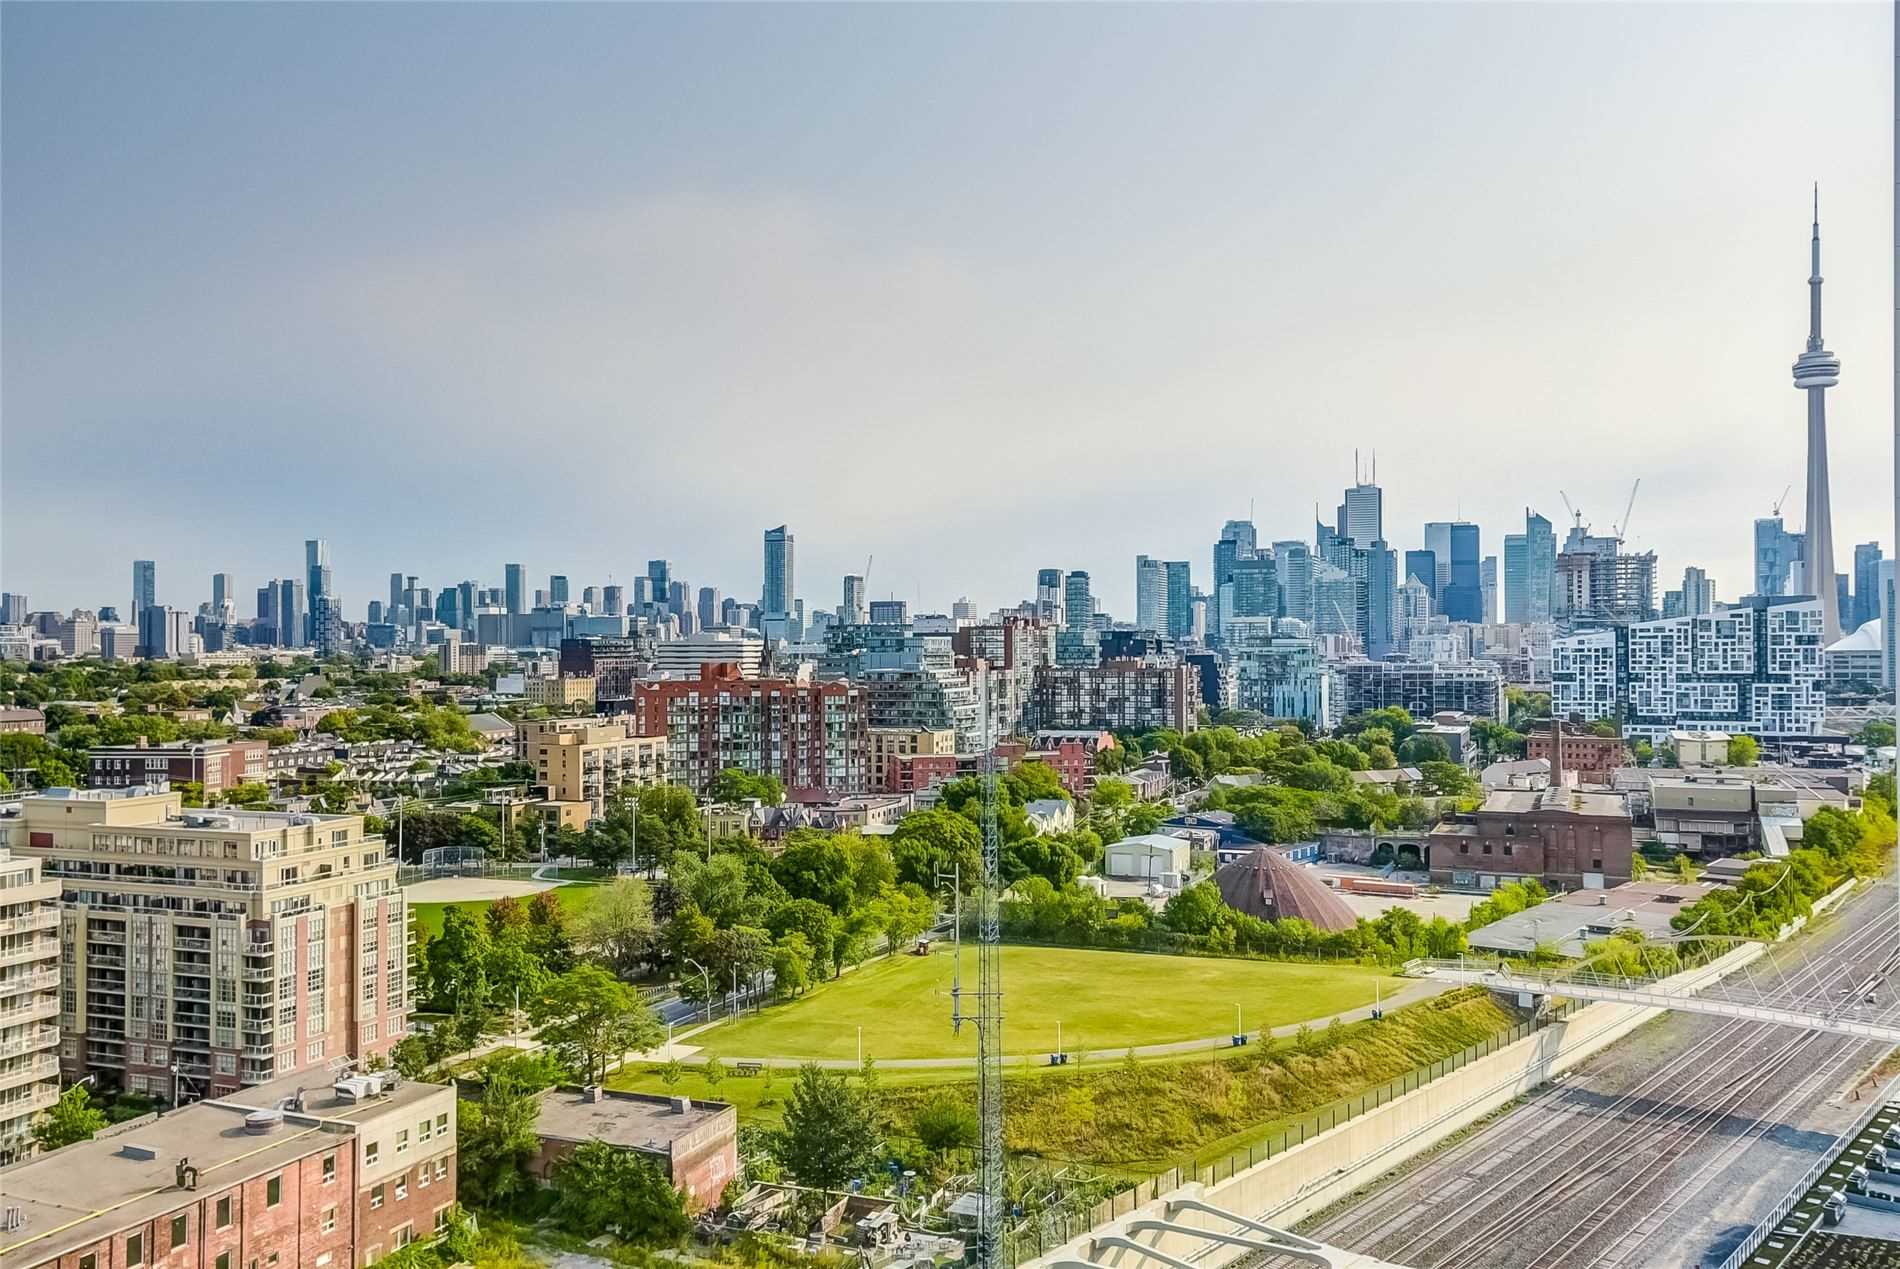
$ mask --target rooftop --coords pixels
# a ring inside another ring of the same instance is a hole
[[[331,1086],[305,1090],[303,1112],[284,1110],[281,1119],[262,1133],[246,1131],[246,1116],[286,1105],[312,1077],[307,1073],[250,1088],[228,1098],[194,1103],[175,1112],[108,1128],[99,1136],[0,1170],[0,1190],[7,1206],[20,1208],[22,1224],[0,1233],[0,1269],[39,1263],[143,1221],[151,1220],[182,1205],[175,1167],[186,1158],[199,1172],[199,1191],[215,1190],[274,1171],[352,1135],[358,1121],[418,1102],[443,1090],[443,1085],[403,1082],[388,1092],[360,1101],[345,1100]]]
[[[535,1128],[541,1137],[569,1141],[600,1140],[623,1148],[662,1153],[669,1151],[672,1142],[724,1116],[735,1116],[732,1106],[726,1103],[607,1090],[599,1091],[597,1100],[589,1100],[588,1094],[574,1087],[558,1087],[542,1093]]]
[[[1564,812],[1578,815],[1629,819],[1629,814],[1624,797],[1620,793],[1583,791],[1569,788],[1536,790],[1496,789],[1488,793],[1480,810],[1484,813],[1528,814],[1535,812]]]
[[[1711,884],[1664,881],[1631,882],[1604,890],[1578,890],[1557,895],[1545,903],[1501,919],[1470,933],[1471,947],[1487,951],[1528,952],[1540,941],[1556,943],[1566,956],[1582,955],[1585,942],[1600,940],[1621,929],[1636,929],[1649,938],[1669,933],[1670,919],[1714,889]]]

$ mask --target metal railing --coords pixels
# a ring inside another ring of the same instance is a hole
[[[1853,1126],[1844,1131],[1803,1176],[1771,1209],[1771,1214],[1758,1224],[1716,1269],[1739,1269],[1775,1230],[1802,1198],[1837,1162],[1841,1154],[1865,1131],[1867,1126],[1881,1111],[1892,1107],[1894,1097],[1900,1089],[1900,1080],[1888,1085],[1882,1097],[1875,1100]]]

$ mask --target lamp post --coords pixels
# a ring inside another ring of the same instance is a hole
[[[702,974],[705,984],[706,996],[704,1004],[706,1021],[711,1022],[711,995],[712,989],[709,971],[690,958],[683,958],[685,964],[689,965],[696,969]]]

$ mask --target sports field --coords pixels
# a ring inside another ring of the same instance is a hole
[[[1375,968],[1157,955],[1079,949],[1009,946],[1002,949],[1006,1053],[1047,1053],[1057,1049],[1057,1022],[1063,1051],[1114,1050],[1224,1035],[1234,1030],[1236,1002],[1241,1006],[1241,1027],[1250,1032],[1327,1016],[1372,1003],[1377,989],[1389,997],[1401,984]],[[967,1023],[959,1036],[951,1031],[953,956],[945,947],[927,956],[901,955],[865,965],[803,998],[699,1033],[690,1042],[719,1057],[855,1059],[861,1027],[864,1053],[879,1059],[973,1056],[975,1031]],[[975,962],[966,948],[961,982],[966,993],[975,992]],[[973,993],[962,1001],[966,1017],[975,1007]]]
[[[446,908],[459,906],[469,909],[472,914],[479,915],[493,902],[493,898],[473,898],[466,900],[451,902],[430,902],[410,903],[409,908],[411,928],[416,938],[433,937],[440,933]],[[599,887],[586,883],[575,883],[551,887],[552,891],[570,916],[588,900]],[[533,898],[533,893],[517,896],[524,905]]]

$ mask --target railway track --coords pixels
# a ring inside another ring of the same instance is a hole
[[[1657,1264],[1652,1243],[1663,1229],[1771,1126],[1812,1105],[1877,1046],[1829,1035],[1795,1033],[1764,1023],[1700,1020],[1688,1024],[1689,1037],[1653,1068],[1617,1092],[1593,1101],[1569,1081],[1545,1090],[1480,1133],[1383,1180],[1374,1190],[1321,1215],[1301,1231],[1330,1243],[1422,1269],[1632,1268]],[[1891,908],[1871,895],[1849,907],[1848,924],[1813,953],[1781,948],[1771,955],[1779,977],[1764,1002],[1829,1006],[1854,1000],[1900,966]],[[1701,1163],[1687,1178],[1674,1175],[1687,1160]],[[1882,1018],[1900,1014],[1892,1003],[1880,1007]],[[1277,1258],[1256,1262],[1263,1269],[1285,1263]]]

